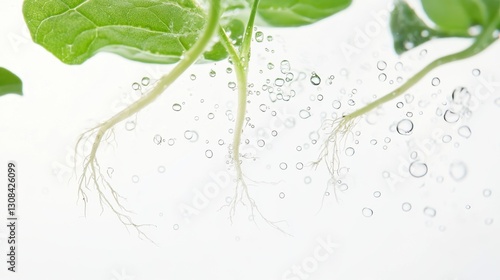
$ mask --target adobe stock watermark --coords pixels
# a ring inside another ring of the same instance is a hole
[[[316,244],[314,248],[310,254],[297,263],[293,265],[287,270],[283,273],[281,279],[284,280],[298,280],[309,279],[319,268],[320,264],[326,261],[335,253],[335,249],[339,247],[337,243],[333,241],[331,236],[327,235],[329,236],[324,237],[320,237],[316,238]]]
[[[373,40],[375,38],[380,35],[389,24],[390,14],[394,6],[390,0],[388,4],[385,8],[375,12],[370,13],[371,20],[366,23],[363,28],[359,27],[354,28],[354,34],[352,38],[347,42],[343,42],[339,45],[340,50],[347,62],[351,62],[352,57],[361,54],[365,48],[367,48]]]
[[[230,174],[226,171],[221,171],[217,172],[210,172],[208,176],[212,179],[200,188],[193,188],[193,196],[190,202],[182,203],[179,205],[179,209],[181,212],[186,222],[191,222],[193,218],[201,214],[201,212],[209,207],[212,201],[216,198],[229,186],[233,185]]]

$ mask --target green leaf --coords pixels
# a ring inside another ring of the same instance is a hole
[[[23,95],[22,88],[22,83],[21,79],[7,69],[0,67],[0,96],[2,96],[10,93],[17,94],[22,96]]]
[[[192,1],[182,0],[47,0],[43,1],[33,0],[25,0],[23,7],[23,14],[34,41],[44,47],[62,61],[68,64],[80,64],[100,51],[111,52],[132,60],[157,63],[173,63],[178,61],[185,51],[195,43],[202,30],[206,20],[204,14]],[[226,56],[219,47],[214,47],[210,55],[205,57],[219,59]]]
[[[269,24],[273,26],[288,27],[305,25],[313,23],[330,16],[346,8],[351,4],[352,0],[261,0],[259,5],[258,12],[261,18]]]
[[[447,37],[452,36],[438,30],[433,29],[428,26],[420,19],[412,8],[404,1],[397,1],[395,4],[394,9],[391,13],[390,23],[391,31],[393,36],[394,46],[396,53],[400,54],[408,50],[418,46],[436,37]]]

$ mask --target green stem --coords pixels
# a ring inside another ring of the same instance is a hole
[[[468,58],[473,56],[484,50],[498,39],[493,37],[493,33],[497,28],[500,21],[500,13],[498,13],[496,17],[475,39],[472,45],[465,49],[456,53],[444,56],[433,61],[409,79],[402,85],[388,94],[347,115],[343,118],[353,119],[365,114],[377,107],[399,96],[405,92],[426,76],[429,72],[442,65],[452,62]]]

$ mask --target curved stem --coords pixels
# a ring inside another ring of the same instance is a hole
[[[347,115],[344,118],[352,119],[363,115],[377,107],[401,95],[427,75],[431,71],[440,66],[448,63],[468,58],[473,56],[484,50],[499,38],[493,38],[493,33],[496,29],[500,21],[500,12],[495,19],[488,25],[474,41],[472,45],[465,49],[456,53],[444,56],[433,61],[409,79],[402,85],[388,94]]]

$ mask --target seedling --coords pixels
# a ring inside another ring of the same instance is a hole
[[[92,141],[90,154],[84,159],[82,175],[79,181],[79,194],[86,204],[89,199],[86,192],[92,185],[96,188],[101,206],[109,207],[125,225],[135,228],[140,236],[145,236],[140,229],[140,225],[134,223],[121,202],[122,197],[104,177],[98,159],[98,152],[102,143],[109,135],[116,124],[132,116],[150,104],[184,73],[189,67],[199,60],[220,60],[229,56],[235,70],[238,92],[238,104],[232,148],[233,162],[236,174],[236,186],[235,195],[230,205],[230,218],[234,215],[237,203],[246,201],[251,205],[252,215],[255,211],[267,222],[275,228],[279,229],[275,224],[264,218],[250,194],[242,170],[242,162],[239,150],[245,117],[247,100],[247,78],[249,69],[251,44],[255,19],[258,14],[263,21],[273,26],[298,26],[312,23],[329,16],[347,7],[352,0],[319,1],[313,0],[303,0],[299,2],[291,0],[281,0],[227,1],[213,0],[199,4],[193,0],[85,0],[69,1],[53,0],[43,1],[27,0],[24,4],[23,12],[34,41],[42,45],[62,61],[69,64],[81,64],[99,51],[112,52],[134,60],[153,63],[177,63],[173,70],[159,79],[152,89],[137,101],[99,125],[90,129],[81,135],[74,150],[77,154],[79,146],[88,141]],[[234,15],[245,9],[251,9],[246,25]],[[208,14],[200,4],[208,4]],[[213,43],[214,34],[217,42]]]

